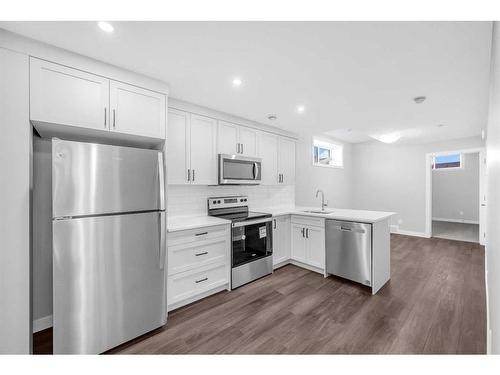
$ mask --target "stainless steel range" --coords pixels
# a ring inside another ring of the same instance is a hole
[[[232,249],[231,264],[232,268],[231,287],[233,289],[264,276],[272,273],[272,215],[267,213],[253,212],[249,211],[248,206],[248,196],[227,196],[225,197],[216,197],[208,198],[208,215],[227,219],[232,221]]]

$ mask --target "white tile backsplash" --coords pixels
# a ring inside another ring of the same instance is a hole
[[[247,195],[249,199],[249,208],[253,209],[269,207],[286,206],[291,206],[295,204],[295,186],[200,186],[188,185],[184,186],[178,185],[169,185],[167,196],[167,210],[168,214],[173,216],[194,215],[203,215],[207,213],[207,198],[217,196],[242,195]]]

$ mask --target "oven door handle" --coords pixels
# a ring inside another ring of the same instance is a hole
[[[272,217],[268,217],[268,218],[259,219],[246,221],[238,222],[232,224],[232,227],[236,228],[237,227],[242,227],[251,225],[256,224],[271,222],[272,222]]]

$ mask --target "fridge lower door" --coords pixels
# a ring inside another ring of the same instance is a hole
[[[132,214],[81,218],[53,221],[53,345],[55,354],[94,354],[103,352],[165,324],[166,320],[165,297],[165,260],[164,211]]]

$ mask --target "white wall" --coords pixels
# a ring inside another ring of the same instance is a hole
[[[462,168],[444,169],[437,169],[432,171],[432,218],[441,220],[460,221],[479,224],[479,194],[480,190],[479,177],[479,153],[471,153],[462,155]]]
[[[29,111],[28,102],[28,56],[0,48],[0,127],[1,131],[0,144],[0,307],[0,353],[25,354],[31,352],[30,272],[30,147],[31,129],[28,117]]]
[[[488,125],[487,130],[487,200],[487,234],[486,257],[487,292],[489,304],[488,314],[489,318],[489,327],[491,330],[491,353],[500,354],[500,230],[500,136],[500,23],[494,21],[492,51],[492,62],[490,96],[490,108]]]
[[[352,166],[353,184],[353,208],[371,210],[390,211],[398,213],[391,220],[391,225],[399,225],[399,230],[410,232],[423,235],[425,231],[425,212],[426,208],[425,199],[425,157],[426,153],[481,147],[485,144],[479,137],[472,137],[436,143],[420,144],[406,144],[402,143],[386,144],[379,142],[368,142],[353,145],[352,150],[353,162]]]
[[[321,197],[315,198],[316,190],[322,189],[330,207],[345,208],[350,208],[352,204],[352,147],[349,143],[344,144],[344,168],[333,168],[313,166],[312,161],[312,148],[313,136],[321,136],[321,134],[312,133],[308,128],[304,128],[299,137],[296,148],[296,205],[321,207]]]

